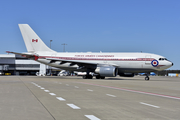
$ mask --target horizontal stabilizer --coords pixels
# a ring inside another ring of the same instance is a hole
[[[38,55],[37,55],[30,53],[20,53],[14,52],[6,51],[6,53],[10,53],[14,54],[21,55],[21,56],[26,58],[35,60],[35,61],[39,58]]]

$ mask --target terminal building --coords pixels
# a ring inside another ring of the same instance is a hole
[[[1,74],[10,75],[36,75],[38,71],[38,73],[42,74],[40,75],[46,75],[50,73],[52,69],[56,71],[59,71],[55,68],[52,68],[46,65],[40,63],[33,60],[28,59],[23,57],[19,55],[9,54],[0,54],[0,74],[3,75]]]

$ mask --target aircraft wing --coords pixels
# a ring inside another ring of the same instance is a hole
[[[117,67],[119,65],[111,64],[107,64],[103,63],[103,64],[102,63],[90,62],[83,61],[73,60],[72,60],[58,59],[54,58],[47,58],[45,59],[50,60],[50,63],[53,63],[57,61],[60,61],[60,64],[71,63],[70,66],[76,65],[81,66],[89,66],[94,67],[95,65],[95,67],[99,65],[104,65],[109,65]]]
[[[61,59],[51,58],[47,58],[45,59],[50,60],[50,63],[53,63],[57,61],[60,61],[60,65],[67,63],[70,63],[69,67],[70,66],[76,65],[81,66],[92,67],[96,67],[98,63],[90,62],[85,62],[74,60],[69,60]]]
[[[31,59],[37,60],[39,58],[38,55],[37,55],[30,53],[20,53],[14,52],[6,51],[6,53],[10,53],[20,55],[23,57],[25,57]]]
[[[114,64],[96,63],[98,62],[88,62],[84,61],[72,60],[59,59],[55,58],[41,58],[43,59],[50,60],[49,64],[50,63],[55,63],[56,61],[60,61],[60,65],[67,63],[71,63],[70,64],[69,66],[78,65],[79,67],[79,69],[86,67],[87,68],[95,69],[97,66],[106,65],[117,67],[119,66],[115,64]],[[6,51],[7,53],[11,53],[15,54],[20,55],[23,57],[27,57],[26,58],[35,60],[35,61],[39,59],[39,56],[37,54],[29,53],[21,53]]]

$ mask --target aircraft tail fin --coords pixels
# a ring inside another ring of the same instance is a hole
[[[19,27],[25,43],[26,47],[28,52],[32,53],[37,52],[56,52],[54,51],[45,45],[45,44],[40,38],[33,30],[28,24],[19,24]]]

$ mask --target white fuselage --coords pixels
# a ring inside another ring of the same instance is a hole
[[[173,65],[172,62],[171,62],[167,60],[159,60],[160,58],[164,58],[164,57],[159,55],[147,53],[93,53],[89,52],[85,53],[68,53],[46,52],[37,52],[38,56],[39,54],[39,58],[37,61],[47,65],[55,67],[66,70],[73,71],[86,71],[82,69],[78,69],[79,66],[78,65],[74,65],[70,66],[70,63],[60,64],[60,61],[57,61],[53,63],[50,63],[50,60],[44,59],[45,58],[51,58],[69,60],[73,60],[83,62],[91,63],[95,63],[98,65],[105,65],[116,66],[118,69],[118,71],[123,73],[127,72],[136,73],[141,72],[145,72],[158,71],[166,69],[172,66]]]

